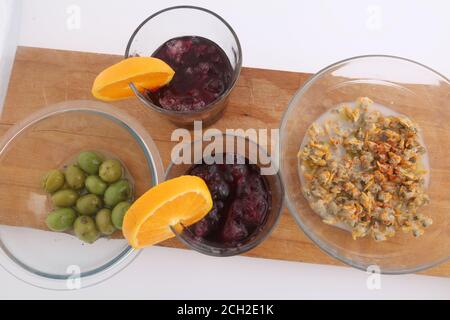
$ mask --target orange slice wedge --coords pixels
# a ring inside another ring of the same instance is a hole
[[[175,236],[170,227],[172,226],[176,227],[180,222],[187,226],[191,225],[202,219],[212,208],[213,203],[210,193],[206,184],[201,178],[194,176],[181,176],[176,178],[166,181],[150,189],[133,203],[125,215],[123,223],[122,231],[125,237],[133,248],[141,248],[155,244]]]
[[[167,63],[159,59],[151,57],[132,57],[123,60],[109,67],[101,72],[96,78],[93,84],[92,93],[95,98],[105,101],[112,101],[124,99],[133,96],[133,92],[129,85],[131,82],[135,84],[139,91],[146,89],[153,90],[163,86],[171,81],[175,72]]]

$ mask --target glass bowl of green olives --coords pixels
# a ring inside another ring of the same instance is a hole
[[[49,230],[57,232],[65,232],[72,234],[85,243],[92,244],[101,237],[113,237],[120,238],[124,215],[134,199],[134,180],[123,162],[113,155],[109,155],[104,151],[82,151],[76,157],[68,159],[60,168],[48,171],[44,176],[42,182],[42,188],[48,195],[49,213],[45,221]]]
[[[14,276],[32,285],[48,289],[67,290],[83,288],[104,281],[128,265],[140,252],[131,248],[123,237],[120,229],[124,214],[133,200],[164,179],[164,171],[157,147],[148,133],[137,121],[121,110],[101,102],[79,100],[64,102],[42,109],[10,128],[0,139],[0,170],[2,177],[0,184],[0,259],[0,265]]]

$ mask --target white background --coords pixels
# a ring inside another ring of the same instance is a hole
[[[20,45],[122,54],[131,33],[142,20],[155,11],[171,5],[192,4],[206,7],[218,13],[232,25],[240,38],[243,48],[245,66],[286,70],[314,72],[337,60],[361,54],[380,53],[404,56],[421,62],[450,77],[450,1],[376,1],[346,0],[336,1],[250,1],[238,0],[216,1],[129,0],[125,1],[87,0],[24,0],[20,9],[20,1],[0,0],[0,63],[0,105],[2,100],[1,90],[6,87],[9,67],[7,63],[16,42]],[[105,283],[75,292],[53,292],[35,288],[21,282],[0,269],[0,298],[159,298],[164,299],[175,298],[256,298],[376,298],[450,298],[450,279],[415,275],[397,276],[381,276],[381,290],[369,290],[366,285],[367,273],[347,268],[237,257],[223,259],[207,257],[188,251],[153,247],[145,250],[137,260],[125,270]],[[74,9],[80,11],[80,29],[67,28],[67,18]]]

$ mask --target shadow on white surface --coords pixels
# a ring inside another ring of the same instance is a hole
[[[0,0],[0,113],[1,113],[8,86],[8,84],[16,50],[19,34],[20,18],[21,0]]]
[[[339,267],[259,259],[243,257],[219,258],[208,257],[187,250],[153,247],[147,249],[126,269],[109,280],[96,286],[76,291],[59,292],[37,289],[19,281],[0,269],[1,284],[0,298],[7,299],[19,298],[66,299],[80,298],[87,299],[293,299],[450,299],[450,279],[415,275],[393,276],[381,276],[380,290],[369,290],[366,285],[369,274],[345,267]]]
[[[329,0],[313,1],[307,0],[249,1],[235,0],[221,1],[199,0],[167,0],[163,1],[133,0],[124,1],[116,0],[38,0],[24,0],[20,40],[21,45],[118,54],[123,55],[130,36],[137,26],[147,17],[159,10],[173,5],[188,4],[202,6],[214,11],[230,23],[240,39],[243,48],[244,66],[307,72],[315,72],[334,62],[354,56],[370,54],[384,54],[401,56],[424,64],[449,77],[450,35],[450,1],[390,0],[351,0],[341,1]]]

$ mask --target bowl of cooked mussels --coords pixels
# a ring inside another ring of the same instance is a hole
[[[448,209],[450,205],[450,128],[447,124],[450,120],[449,79],[420,63],[398,57],[373,55],[357,57],[338,62],[318,72],[297,91],[283,117],[280,135],[280,164],[288,208],[298,224],[310,239],[330,255],[356,268],[390,274],[416,272],[436,265],[450,259],[450,226]]]

